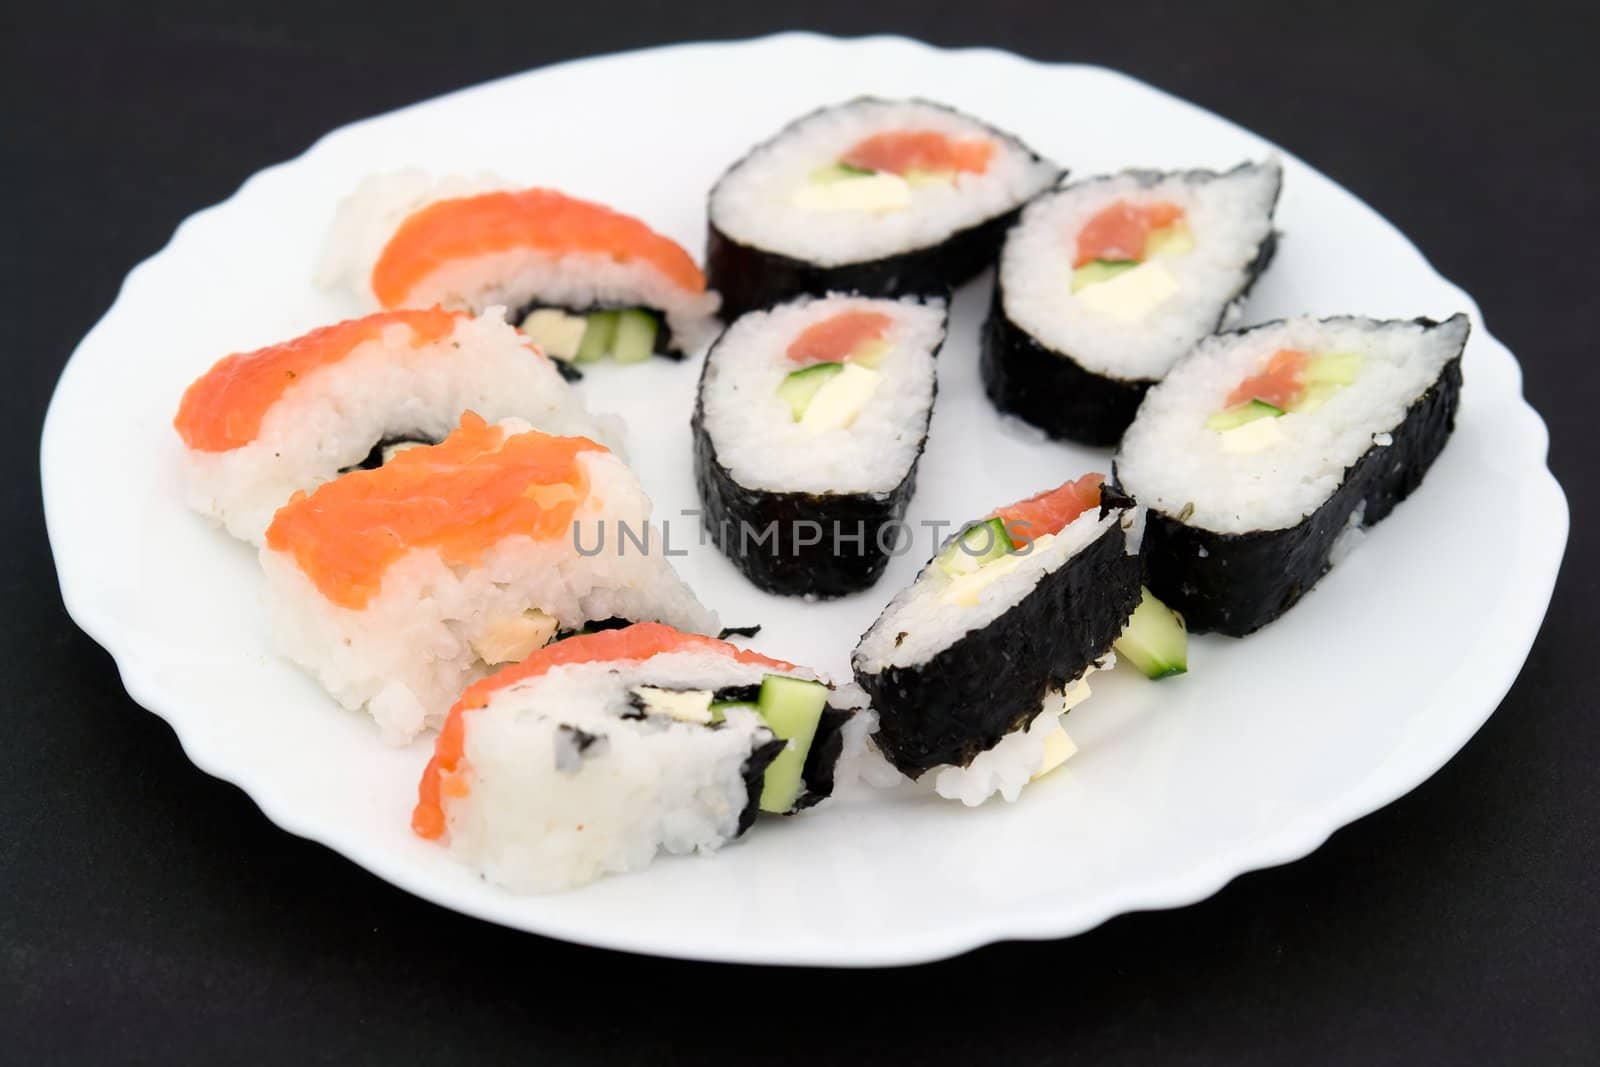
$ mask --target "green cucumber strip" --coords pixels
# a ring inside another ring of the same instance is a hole
[[[1187,635],[1181,615],[1168,608],[1145,587],[1141,587],[1141,599],[1121,634],[1112,645],[1116,654],[1134,665],[1148,678],[1154,680],[1185,673],[1187,669]]]
[[[588,323],[578,349],[574,357],[574,362],[593,362],[601,359],[610,352],[616,335],[619,313],[615,311],[597,311],[588,314]]]
[[[1307,362],[1303,379],[1307,385],[1328,384],[1339,386],[1347,386],[1354,383],[1362,366],[1363,358],[1361,354],[1356,352],[1343,352],[1314,357]]]
[[[1214,414],[1207,419],[1206,424],[1208,428],[1219,432],[1234,429],[1262,418],[1280,416],[1284,413],[1283,409],[1259,400],[1252,399]]]
[[[789,404],[794,421],[799,422],[822,385],[844,371],[844,364],[836,362],[823,362],[790,373],[780,384],[777,391],[779,397]]]
[[[820,168],[810,173],[809,180],[814,184],[829,184],[848,179],[870,176],[876,172],[870,170],[856,167],[842,162]]]
[[[711,720],[713,724],[725,721],[727,709],[745,709],[755,713],[759,713],[759,706],[755,703],[736,701],[722,701],[711,703],[709,707],[712,716]]]
[[[1105,282],[1137,267],[1140,263],[1135,260],[1095,260],[1073,270],[1071,284],[1071,291],[1076,293],[1087,287]]]
[[[787,746],[765,770],[763,789],[759,804],[760,810],[781,815],[791,811],[800,796],[804,766],[828,697],[828,688],[820,683],[776,675],[766,675],[759,691],[758,710],[775,736],[788,742]]]
[[[995,517],[971,525],[941,553],[937,563],[948,576],[955,577],[974,572],[985,564],[1008,555],[1015,547],[1002,519]]]
[[[614,338],[611,345],[611,354],[618,363],[634,363],[646,361],[654,354],[657,329],[657,320],[650,312],[639,309],[626,309],[616,313],[617,317]]]

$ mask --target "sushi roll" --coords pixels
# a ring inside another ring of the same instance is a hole
[[[1023,203],[1058,180],[1062,170],[1026,147],[1020,140],[948,107],[926,101],[861,98],[802,116],[732,166],[713,187],[709,201],[708,270],[729,318],[801,294],[853,291],[875,296],[943,293],[991,264],[1003,233]]]
[[[387,740],[404,741],[438,722],[463,688],[498,665],[520,660],[558,635],[613,620],[664,621],[689,631],[716,632],[717,623],[670,568],[664,535],[648,523],[649,503],[633,474],[613,454],[586,438],[549,436],[510,418],[494,426],[469,411],[442,444],[403,451],[379,469],[357,471],[290,499],[269,525],[261,552],[269,630],[280,653],[305,668],[346,708],[368,710]]]
[[[704,524],[716,543],[758,587],[772,593],[833,597],[867,588],[882,574],[913,490],[936,390],[935,357],[945,335],[946,309],[943,300],[877,299],[837,295],[819,299],[805,298],[739,318],[712,347],[704,364],[693,422],[696,476]]]
[[[630,364],[655,354],[682,355],[709,341],[715,332],[718,298],[707,290],[704,274],[681,246],[639,220],[601,205],[542,188],[511,188],[492,176],[432,180],[416,170],[369,177],[341,205],[325,244],[316,277],[324,288],[353,290],[368,307],[390,308],[440,305],[479,312],[498,305],[554,359],[582,363],[607,358]]]
[[[1175,172],[1132,171],[1070,184],[1031,203],[1006,238],[981,343],[980,370],[988,396],[1000,411],[1018,416],[1053,436],[1092,445],[1114,445],[1132,418],[1143,395],[1195,342],[1227,323],[1272,256],[1276,239],[1271,223],[1282,179],[1278,163],[1246,164],[1223,173],[1199,170]]]
[[[582,400],[543,354],[493,310],[481,317],[433,308],[378,313],[324,327],[278,345],[225,357],[187,388],[173,423],[183,443],[186,496],[192,508],[217,520],[233,535],[258,545],[274,512],[296,491],[307,491],[350,470],[376,467],[402,449],[440,442],[469,408],[492,420],[517,417],[553,434],[587,436],[610,444],[620,441],[621,429],[613,418],[588,415]]]
[[[815,672],[655,623],[564,639],[473,685],[451,708],[419,786],[411,827],[422,838],[447,843],[453,855],[488,880],[517,892],[552,892],[648,865],[658,851],[679,854],[714,851],[749,829],[760,811],[786,814],[814,804],[828,795],[853,714]]]
[[[1469,330],[1468,319],[1460,313],[1447,320],[1382,321],[1355,317],[1291,319],[1207,338],[1147,395],[1114,463],[1117,480],[1149,508],[1145,536],[1149,586],[1182,615],[1191,630],[1242,636],[1287,612],[1360,535],[1416,489],[1452,431],[1461,385],[1461,357]]]
[[[1139,511],[1130,499],[1103,484],[1103,475],[1093,474],[992,513],[953,536],[910,586],[893,599],[859,643],[852,657],[853,672],[879,718],[876,745],[889,762],[912,779],[932,772],[937,793],[975,806],[996,792],[1013,801],[1027,783],[1063,762],[1076,748],[1061,726],[1062,714],[1089,696],[1088,675],[1111,664],[1114,645],[1140,600]]]

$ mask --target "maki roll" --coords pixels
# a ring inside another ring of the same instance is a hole
[[[184,444],[186,495],[192,508],[221,522],[235,536],[259,545],[274,512],[296,491],[308,491],[348,470],[377,467],[402,449],[440,442],[469,408],[492,420],[516,416],[550,433],[581,435],[609,442],[621,438],[615,419],[588,415],[581,398],[542,353],[494,311],[480,317],[435,308],[378,313],[328,326],[283,343],[225,357],[187,388],[173,423]]]
[[[261,553],[269,629],[280,652],[312,674],[343,707],[368,710],[387,740],[403,741],[439,721],[461,689],[497,665],[520,660],[555,637],[594,622],[656,620],[690,630],[716,633],[717,623],[670,568],[661,536],[648,522],[649,502],[632,473],[605,448],[583,437],[552,437],[509,418],[494,426],[469,411],[442,444],[403,451],[379,469],[356,471],[289,500],[269,525]]]
[[[909,587],[893,599],[855,648],[851,666],[879,718],[877,748],[899,771],[915,779],[932,771],[937,793],[975,806],[996,792],[1014,801],[1025,784],[1065,761],[1076,749],[1061,726],[1062,714],[1089,696],[1088,675],[1111,664],[1113,646],[1140,601],[1139,511],[1131,500],[1103,484],[1103,475],[1093,474],[992,513],[955,535]]]
[[[1189,347],[1227,322],[1271,257],[1276,242],[1271,222],[1282,179],[1278,163],[1245,164],[1225,173],[1197,170],[1177,172],[1132,171],[1070,184],[1030,204],[1006,238],[981,344],[980,370],[989,398],[1001,411],[1019,416],[1053,436],[1093,445],[1115,445],[1146,392]]]
[[[837,295],[819,299],[806,298],[739,318],[708,352],[692,423],[696,473],[704,524],[722,551],[761,589],[780,594],[834,597],[869,587],[884,570],[913,490],[936,390],[935,357],[945,335],[946,309],[943,300],[877,299]]]
[[[577,886],[604,875],[642,868],[660,851],[676,854],[714,851],[749,829],[759,811],[787,814],[827,796],[852,715],[817,673],[706,638],[653,623],[564,639],[473,685],[451,708],[419,786],[411,827],[421,838],[446,842],[454,856],[488,880],[518,892],[548,892]]]
[[[1062,171],[1012,136],[946,106],[925,101],[860,98],[802,116],[731,167],[712,189],[709,202],[708,271],[730,317],[801,294],[853,291],[876,296],[940,293],[969,279],[992,262],[1003,232],[1023,203],[1058,180]]]
[[[1470,327],[1465,315],[1444,320],[1382,321],[1355,317],[1291,319],[1207,338],[1147,395],[1115,461],[1116,478],[1149,508],[1145,537],[1149,586],[1185,618],[1191,630],[1247,635],[1289,610],[1358,538],[1360,529],[1378,522],[1418,486],[1451,434],[1461,386],[1460,360]]]
[[[554,359],[584,363],[608,357],[624,363],[641,361],[653,354],[681,355],[712,339],[718,300],[687,251],[641,221],[604,206],[543,188],[510,189],[494,177],[431,179],[417,171],[370,177],[343,201],[324,247],[317,280],[326,288],[352,288],[370,307],[389,308],[438,305],[477,311],[498,305]]]

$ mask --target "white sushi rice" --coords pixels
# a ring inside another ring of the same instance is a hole
[[[593,306],[647,307],[665,314],[675,348],[689,352],[710,341],[716,332],[717,294],[686,292],[647,261],[620,262],[606,254],[582,253],[555,257],[533,249],[518,249],[450,261],[419,282],[402,302],[403,306],[425,307],[435,305],[479,311],[498,305],[516,312],[533,302],[577,309]],[[320,288],[353,291],[367,307],[378,307],[371,285],[372,272],[387,244],[407,218],[434,202],[516,188],[493,174],[431,178],[422,171],[409,170],[366,177],[352,194],[343,199],[322,250],[315,276]]]
[[[650,504],[633,474],[613,454],[589,451],[578,456],[590,487],[574,516],[575,529],[564,529],[546,541],[513,534],[488,550],[476,566],[447,565],[435,549],[412,550],[385,571],[379,592],[359,611],[331,603],[299,567],[291,551],[261,550],[268,629],[279,652],[311,673],[344,708],[368,710],[385,740],[399,744],[436,725],[464,688],[490,670],[473,645],[492,639],[499,628],[535,609],[555,618],[561,629],[577,629],[587,622],[617,617],[637,621],[662,621],[688,632],[717,633],[717,617],[701,605],[664,556],[665,543],[658,528],[649,527],[647,551],[618,541],[622,523],[637,535],[646,529]],[[513,433],[527,426],[508,419],[500,424]]]
[[[1001,257],[1000,274],[1006,316],[1047,348],[1065,354],[1094,374],[1125,380],[1159,379],[1198,339],[1215,331],[1248,279],[1247,270],[1271,232],[1272,214],[1281,183],[1281,165],[1271,161],[1218,174],[1202,171],[1168,173],[1131,172],[1074,183],[1031,203],[1008,235]],[[1169,202],[1182,207],[1195,246],[1185,254],[1157,257],[1174,282],[1174,291],[1138,318],[1124,319],[1088,304],[1071,290],[1078,234],[1094,215],[1121,199],[1136,203]]]
[[[742,316],[726,332],[709,355],[702,384],[703,422],[720,461],[745,488],[777,492],[889,493],[901,483],[922,449],[935,392],[935,351],[944,338],[946,311],[943,302],[832,296],[819,299],[807,298]],[[777,390],[787,375],[805,366],[788,358],[787,347],[807,327],[851,309],[887,313],[895,322],[884,339],[892,346],[873,369],[881,377],[851,425],[817,431],[796,421]]]
[[[259,545],[275,511],[297,490],[309,491],[366,459],[373,446],[386,437],[409,434],[440,441],[469,409],[492,421],[515,416],[550,434],[586,436],[614,448],[621,446],[622,425],[615,417],[589,415],[579,393],[566,383],[556,368],[507,323],[497,307],[477,318],[460,321],[449,335],[414,347],[411,327],[392,323],[376,338],[358,345],[342,360],[316,368],[288,386],[264,417],[254,441],[222,453],[184,449],[185,491],[190,507],[219,521],[233,536]]]
[[[728,709],[724,724],[715,729],[658,715],[637,718],[628,696],[634,685],[707,690],[759,684],[766,674],[783,673],[816,681],[810,671],[781,672],[710,651],[660,653],[649,660],[575,664],[558,667],[495,693],[484,708],[464,712],[464,795],[443,795],[449,848],[454,856],[493,882],[518,893],[554,892],[648,865],[659,850],[672,854],[715,851],[737,835],[740,815],[750,802],[742,770],[753,751],[773,738],[759,716],[745,709]],[[570,728],[595,738],[579,752]]]
[[[996,576],[979,590],[976,604],[963,603],[945,596],[956,581],[935,564],[925,568],[913,583],[894,598],[863,637],[853,655],[855,670],[875,675],[889,668],[921,665],[969,633],[987,627],[1028,596],[1047,574],[1054,572],[1118,523],[1125,512],[1110,511],[1102,518],[1098,508],[1090,508],[1056,534],[1037,537],[1028,548],[979,569]]]
[[[1344,480],[1346,470],[1373,447],[1386,447],[1410,405],[1438,380],[1447,363],[1461,353],[1470,325],[1460,314],[1432,329],[1410,321],[1380,321],[1349,316],[1324,320],[1302,317],[1205,339],[1148,393],[1122,441],[1116,468],[1120,484],[1144,505],[1197,527],[1224,534],[1293,527],[1327,501]],[[1296,349],[1311,355],[1358,352],[1363,359],[1354,383],[1338,389],[1318,410],[1277,416],[1273,443],[1253,452],[1226,450],[1222,433],[1207,427],[1207,418],[1225,407],[1228,395],[1245,379],[1260,372],[1279,349]]]
[[[1065,714],[1092,695],[1087,678],[1097,670],[1111,669],[1116,658],[1109,653],[1103,661],[1087,668],[1083,674],[1061,690],[1047,692],[1039,713],[1026,725],[1008,734],[992,747],[980,753],[965,767],[949,765],[933,768],[923,779],[932,781],[935,793],[945,799],[960,800],[966,807],[976,807],[998,793],[1007,803],[1014,803],[1031,780],[1055,768],[1046,764],[1053,746],[1060,746],[1059,760],[1064,761],[1076,753],[1076,746],[1064,729]],[[1053,741],[1051,736],[1060,732],[1062,739]]]
[[[962,113],[925,102],[863,99],[827,108],[800,119],[735,165],[713,188],[710,200],[710,221],[727,236],[743,244],[829,267],[868,261],[942,243],[952,235],[1011,211],[1058,179],[1059,167],[1034,157],[1021,143]],[[956,139],[991,139],[997,150],[983,174],[959,173],[953,182],[912,186],[909,207],[894,211],[813,211],[796,206],[792,199],[818,169],[833,165],[857,143],[875,134],[901,130],[932,130]]]

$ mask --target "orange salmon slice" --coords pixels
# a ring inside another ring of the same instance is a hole
[[[1013,541],[1020,544],[1047,534],[1054,535],[1086,511],[1099,506],[1105,475],[1098,473],[1091,473],[1022,501],[997,509],[994,515],[1003,519]]]
[[[359,611],[378,593],[387,569],[412,550],[435,549],[447,565],[475,565],[494,544],[520,533],[542,540],[564,534],[588,486],[579,458],[584,452],[605,452],[601,445],[582,437],[555,437],[534,430],[511,435],[468,411],[457,428],[440,445],[407,449],[378,469],[353,471],[308,493],[298,492],[276,514],[265,535],[269,549],[291,553],[300,569],[331,603]]]
[[[1080,267],[1096,260],[1121,261],[1142,261],[1147,240],[1151,232],[1173,224],[1184,217],[1183,208],[1166,201],[1144,204],[1121,200],[1103,209],[1085,223],[1077,238],[1077,252],[1073,267]]]
[[[287,389],[312,372],[345,359],[357,346],[379,338],[388,327],[398,324],[410,327],[412,347],[419,347],[450,334],[464,314],[435,309],[382,312],[316,329],[298,338],[252,352],[228,355],[187,388],[173,424],[187,446],[197,451],[222,452],[245,446],[257,438],[263,419]]]
[[[647,262],[679,288],[692,293],[703,293],[706,286],[704,275],[681,245],[656,232],[640,220],[604,206],[547,189],[535,188],[516,192],[498,192],[434,202],[408,217],[388,242],[373,269],[370,284],[380,304],[389,308],[405,303],[413,289],[440,268],[454,261],[518,249],[532,249],[553,257],[581,253],[604,255],[619,263]]]
[[[847,165],[871,171],[886,171],[900,175],[913,171],[949,171],[973,173],[984,173],[996,151],[994,143],[986,139],[955,139],[933,130],[899,130],[875,134],[859,142],[849,149],[840,160]]]
[[[788,359],[799,363],[844,362],[865,342],[882,339],[893,324],[893,318],[881,312],[853,309],[843,311],[812,324],[795,337],[787,349]]]
[[[1285,411],[1304,393],[1304,374],[1310,358],[1304,351],[1283,348],[1273,355],[1262,373],[1249,377],[1231,392],[1225,404],[1229,407],[1257,399]]]

